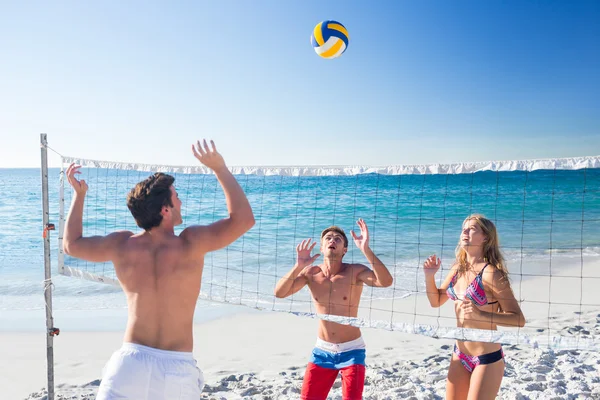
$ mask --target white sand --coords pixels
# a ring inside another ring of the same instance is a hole
[[[297,399],[305,366],[315,339],[316,321],[279,313],[252,313],[210,322],[196,327],[196,344],[195,355],[205,374],[207,384],[202,399]],[[366,328],[363,333],[368,346],[368,366],[364,399],[391,399],[404,398],[425,399],[444,398],[444,388],[452,341]],[[505,346],[507,367],[499,398],[503,399],[600,398],[600,355],[594,352],[574,351],[549,352],[521,346]],[[57,398],[93,399],[98,386],[101,369],[113,350],[120,346],[121,333],[76,333],[64,332],[56,341],[55,357],[56,363]],[[42,335],[3,334],[1,351],[11,362],[1,364],[0,385],[3,389],[2,399],[44,399],[45,371],[44,339]],[[600,336],[600,314],[587,314],[582,317],[582,328]],[[339,378],[331,393],[330,399],[342,399]]]
[[[317,320],[277,312],[259,312],[248,309],[247,313],[235,315],[195,326],[195,357],[204,372],[207,384],[201,399],[298,399],[304,370],[316,337]],[[362,329],[367,346],[367,372],[364,399],[431,399],[444,398],[445,381],[453,340],[441,339],[375,329]],[[525,345],[506,345],[505,349],[507,366],[499,397],[503,399],[577,399],[600,398],[600,353],[588,351],[548,351]],[[56,399],[93,399],[98,386],[102,368],[110,356],[121,344],[122,332],[63,332],[55,341]],[[43,334],[1,333],[0,341],[0,398],[4,400],[45,399],[46,367],[45,339]],[[593,307],[575,311],[571,308],[551,312],[551,328],[563,335],[580,335],[600,340],[600,309]],[[452,315],[452,305],[445,305],[441,310],[428,308],[425,299],[408,298],[394,303],[395,311],[417,310],[429,313],[434,320],[439,320],[438,316]],[[548,329],[548,305],[524,302],[523,308],[529,324],[541,330]],[[547,283],[531,279],[514,289],[530,293],[552,290]],[[591,304],[600,304],[600,292],[589,285],[584,285],[584,299]],[[580,282],[564,280],[560,286],[562,292],[579,292]],[[330,399],[342,399],[339,378],[331,392]]]

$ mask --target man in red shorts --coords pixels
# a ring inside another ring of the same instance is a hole
[[[302,241],[297,247],[297,261],[293,268],[276,284],[275,295],[279,298],[289,297],[308,284],[318,314],[322,314],[349,317],[357,317],[360,299],[364,284],[380,287],[390,287],[394,280],[386,267],[369,247],[369,232],[365,222],[359,218],[360,236],[351,231],[355,243],[370,263],[372,269],[364,265],[343,263],[342,259],[348,249],[348,240],[344,231],[335,225],[324,230],[321,235],[321,251],[324,256],[323,263],[317,266],[311,265],[321,254],[310,255],[316,244],[309,239]],[[342,374],[342,391],[344,400],[362,399],[365,374],[365,344],[359,328],[330,321],[319,320],[318,339],[305,373],[301,395],[302,400],[325,400],[338,374]]]

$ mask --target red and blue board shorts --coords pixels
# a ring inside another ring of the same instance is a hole
[[[365,360],[366,354],[364,341],[361,337],[353,341],[342,343],[331,343],[318,339],[305,372],[301,395],[301,400],[325,400],[338,375],[341,374],[342,382],[342,396],[344,400],[355,400],[362,399],[365,375]]]

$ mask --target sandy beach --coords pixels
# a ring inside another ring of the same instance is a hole
[[[195,356],[205,375],[207,385],[201,399],[298,399],[305,366],[315,339],[316,321],[287,314],[251,312],[195,326]],[[415,335],[365,328],[363,334],[368,346],[368,367],[364,395],[364,399],[444,399],[445,380],[453,340],[438,340]],[[549,351],[521,346],[505,346],[507,367],[499,398],[504,399],[579,399],[600,398],[600,355],[596,352],[574,351]],[[55,342],[57,399],[93,399],[98,386],[102,367],[113,350],[119,347],[122,333],[64,332]],[[2,363],[0,385],[3,389],[2,399],[45,399],[45,368],[44,337],[38,334],[2,334],[2,354],[7,355],[11,363]],[[587,314],[582,317],[582,324],[570,328],[587,330],[596,335],[600,335],[600,314]],[[330,394],[330,399],[341,399],[341,388],[339,378]],[[240,327],[244,327],[244,334],[240,335]]]
[[[305,367],[316,338],[317,320],[279,312],[259,311],[240,306],[240,313],[195,325],[194,331],[195,345],[194,355],[205,375],[206,385],[201,399],[298,399]],[[381,329],[365,328],[363,334],[367,347],[367,370],[364,399],[444,399],[445,382],[453,341]],[[576,350],[551,350],[526,344],[504,345],[507,365],[499,399],[600,399],[600,355],[598,351]],[[55,341],[55,369],[56,399],[93,399],[99,385],[103,366],[113,352],[120,347],[123,332],[79,332],[66,330]],[[0,353],[4,362],[0,364],[1,398],[9,400],[40,400],[45,398],[46,372],[45,337],[40,333],[5,332],[0,334]],[[600,311],[595,307],[565,307],[549,312],[547,304],[526,301],[521,305],[528,320],[527,334],[537,333],[543,336],[548,331],[555,335],[596,340],[600,337]],[[425,296],[420,295],[394,301],[394,311],[398,313],[416,312],[423,315],[416,318],[417,323],[437,323],[452,326],[452,305],[436,309],[429,308]],[[518,299],[522,293],[540,293],[550,287],[540,278],[512,282]],[[392,305],[363,302],[361,314],[371,313],[371,318],[386,318],[385,311],[378,315],[376,310]],[[591,285],[584,284],[584,295],[575,294],[589,304],[598,304],[598,295]],[[578,293],[580,283],[572,279],[560,283],[561,293]],[[339,378],[328,398],[341,400],[341,386]],[[590,269],[584,276],[598,275]]]

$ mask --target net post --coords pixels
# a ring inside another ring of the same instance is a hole
[[[53,342],[53,337],[58,334],[58,329],[53,327],[51,280],[50,240],[49,235],[49,231],[54,229],[54,225],[49,222],[49,205],[48,182],[47,140],[47,133],[40,134],[41,162],[42,198],[43,220],[44,261],[45,275],[44,286],[44,290],[46,318],[46,340],[47,368],[48,400],[54,400],[54,365]]]

